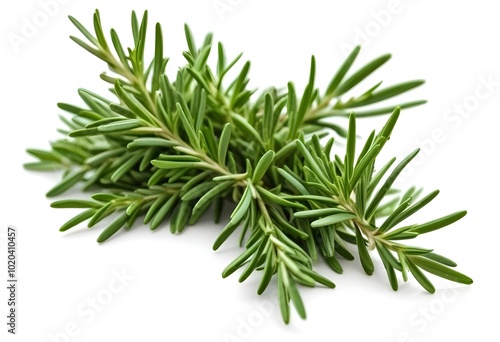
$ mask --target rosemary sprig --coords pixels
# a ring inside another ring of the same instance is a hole
[[[360,49],[356,47],[342,64],[323,94],[315,85],[316,63],[312,56],[307,86],[299,95],[292,81],[284,89],[270,88],[256,95],[256,90],[248,88],[250,63],[246,62],[234,80],[227,82],[226,77],[241,57],[241,53],[229,63],[222,43],[217,43],[217,64],[214,70],[207,63],[213,45],[210,33],[198,48],[189,27],[184,26],[188,49],[183,53],[186,63],[172,79],[165,73],[169,58],[164,57],[163,36],[160,24],[156,24],[154,56],[150,62],[144,58],[148,16],[146,11],[141,20],[132,12],[133,46],[125,50],[117,33],[111,29],[111,42],[105,37],[98,10],[94,15],[94,34],[73,18],[69,18],[87,40],[71,37],[80,46],[106,63],[111,72],[101,74],[101,79],[110,84],[115,101],[81,88],[78,92],[87,109],[60,102],[58,107],[72,115],[60,117],[67,128],[60,130],[66,137],[51,143],[51,151],[32,149],[27,151],[39,161],[24,165],[33,170],[64,170],[63,180],[48,192],[46,196],[57,196],[83,181],[83,189],[97,189],[91,200],[61,200],[51,203],[54,208],[83,208],[83,212],[63,224],[60,230],[65,231],[87,220],[90,228],[111,214],[116,216],[97,239],[101,243],[125,227],[131,227],[139,217],[154,230],[161,226],[170,214],[170,230],[177,234],[213,207],[216,223],[220,219],[224,203],[232,200],[236,204],[229,221],[212,246],[216,250],[238,229],[244,251],[223,270],[224,278],[241,269],[240,281],[245,281],[255,270],[262,273],[257,293],[262,294],[275,275],[277,279],[280,305],[284,321],[290,322],[290,300],[302,318],[307,316],[296,285],[334,287],[333,282],[313,271],[319,254],[336,273],[343,272],[339,258],[354,260],[349,244],[355,246],[363,268],[368,275],[375,271],[370,251],[376,249],[384,265],[391,287],[398,289],[397,270],[406,282],[409,272],[429,292],[436,291],[423,271],[460,283],[471,284],[470,278],[454,270],[456,263],[428,249],[406,245],[399,242],[449,225],[466,215],[462,211],[425,223],[400,225],[436,197],[437,190],[418,200],[421,191],[413,187],[401,195],[392,185],[402,170],[419,152],[413,152],[391,170],[395,157],[379,169],[377,157],[389,138],[402,109],[420,105],[426,101],[417,101],[372,107],[423,84],[419,79],[381,88],[381,81],[358,96],[345,98],[346,94],[389,60],[390,55],[383,55],[355,71],[351,70]],[[356,118],[391,113],[384,127],[367,138],[361,150],[357,153]],[[347,140],[345,152],[334,154],[334,137],[323,144],[319,141],[333,133]],[[347,130],[337,121],[331,122],[332,117],[347,117],[349,121]]]

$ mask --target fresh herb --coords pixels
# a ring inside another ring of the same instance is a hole
[[[257,292],[263,294],[273,277],[277,278],[280,308],[285,322],[290,322],[290,300],[301,317],[305,319],[306,314],[297,285],[335,287],[334,283],[312,270],[314,263],[321,257],[336,273],[342,273],[341,259],[353,260],[356,253],[365,272],[370,275],[375,271],[370,250],[377,251],[384,265],[391,287],[398,290],[398,271],[407,282],[409,272],[429,292],[435,292],[434,287],[423,271],[463,284],[472,284],[470,278],[454,270],[456,263],[428,249],[406,245],[400,242],[447,226],[463,217],[467,212],[461,211],[424,223],[410,223],[409,218],[436,198],[438,190],[421,197],[421,190],[414,187],[401,194],[392,186],[402,170],[419,152],[415,150],[397,164],[395,157],[382,165],[376,160],[390,136],[402,109],[420,105],[423,101],[373,106],[422,85],[420,79],[382,88],[380,82],[360,95],[346,98],[346,94],[390,59],[390,55],[381,56],[355,71],[351,69],[361,48],[356,47],[334,75],[325,92],[320,92],[315,85],[316,63],[312,56],[308,83],[301,93],[291,81],[285,88],[270,88],[257,94],[256,90],[248,88],[250,63],[245,62],[233,80],[228,80],[242,54],[230,59],[220,42],[214,47],[209,33],[198,48],[188,25],[184,28],[188,49],[183,55],[187,62],[172,79],[165,72],[169,59],[164,56],[163,36],[160,24],[155,25],[154,58],[146,61],[145,49],[148,15],[146,11],[141,20],[132,12],[133,47],[125,49],[115,30],[111,30],[111,41],[105,38],[98,10],[94,15],[94,34],[74,18],[69,17],[85,38],[70,37],[73,41],[106,63],[112,73],[101,73],[101,79],[112,85],[113,100],[84,89],[78,90],[86,108],[63,103],[57,105],[71,116],[60,116],[67,128],[60,130],[66,137],[51,143],[51,151],[32,149],[27,151],[39,161],[24,165],[31,170],[64,170],[63,180],[48,192],[46,196],[57,196],[79,183],[85,189],[96,189],[90,200],[60,200],[52,203],[53,208],[83,208],[82,212],[61,226],[61,232],[87,221],[90,228],[109,216],[114,215],[112,223],[105,228],[96,241],[103,242],[125,227],[131,227],[139,218],[154,231],[169,219],[171,233],[179,233],[188,225],[195,224],[206,211],[213,210],[216,223],[220,220],[224,205],[231,201],[237,204],[213,246],[216,251],[236,230],[240,234],[239,243],[245,250],[222,271],[224,278],[241,269],[239,281],[245,281],[255,270],[260,271],[261,279]],[[390,113],[389,119],[380,131],[371,133],[362,146],[358,145],[356,132],[357,118]],[[216,50],[217,64],[213,69],[207,63],[211,50]],[[334,144],[333,136],[338,136],[346,146],[345,151]],[[341,117],[349,118],[347,130],[342,124]]]

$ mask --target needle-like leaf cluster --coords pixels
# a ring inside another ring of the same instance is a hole
[[[285,88],[269,88],[260,92],[249,88],[250,61],[235,71],[240,55],[229,59],[221,43],[213,44],[211,34],[207,35],[201,45],[196,45],[189,27],[184,26],[188,49],[183,53],[186,63],[172,78],[165,73],[169,58],[164,56],[163,36],[160,24],[155,27],[153,59],[147,60],[145,52],[148,16],[147,11],[141,19],[132,13],[133,46],[125,48],[117,33],[111,29],[110,39],[105,37],[98,10],[95,12],[92,33],[75,19],[69,17],[84,38],[70,37],[80,46],[106,63],[111,73],[102,73],[100,78],[111,85],[112,100],[84,89],[78,91],[84,106],[59,103],[58,107],[70,115],[60,116],[66,127],[60,130],[66,137],[52,142],[50,151],[28,149],[37,160],[24,166],[33,170],[64,170],[62,181],[48,192],[46,196],[58,196],[77,184],[95,193],[87,200],[59,200],[52,203],[53,208],[82,208],[82,212],[62,225],[61,232],[87,221],[91,228],[110,215],[114,218],[97,239],[100,243],[140,220],[154,230],[169,223],[171,233],[179,233],[188,225],[194,224],[209,210],[213,210],[216,223],[221,217],[224,205],[234,203],[230,217],[213,244],[215,251],[233,234],[238,233],[243,252],[225,268],[222,274],[225,278],[238,270],[241,283],[255,272],[260,274],[259,294],[263,293],[273,278],[277,279],[280,306],[284,322],[290,322],[290,301],[303,319],[306,315],[297,285],[335,287],[332,282],[314,271],[316,260],[323,259],[336,273],[342,273],[342,261],[358,258],[367,275],[374,272],[371,250],[376,250],[385,268],[391,287],[397,291],[399,272],[405,282],[410,274],[429,292],[436,291],[424,272],[464,284],[473,283],[470,278],[454,270],[456,263],[428,249],[407,245],[401,242],[452,224],[466,214],[462,211],[425,223],[414,223],[410,217],[437,197],[438,190],[421,197],[421,190],[414,187],[401,194],[393,185],[399,174],[417,154],[418,149],[397,163],[395,157],[384,164],[376,159],[389,138],[402,109],[421,104],[425,101],[387,104],[385,102],[422,84],[419,79],[382,88],[381,82],[356,96],[345,97],[366,78],[389,60],[390,55],[384,55],[355,70],[353,66],[360,49],[355,48],[334,75],[324,93],[315,86],[316,64],[312,56],[307,86],[300,93],[291,81]],[[386,124],[377,132],[373,131],[360,146],[356,133],[357,118],[390,113]],[[206,64],[214,49],[217,61],[215,68]],[[333,136],[341,138],[345,148],[335,144]],[[341,117],[348,118],[348,126],[343,128]]]

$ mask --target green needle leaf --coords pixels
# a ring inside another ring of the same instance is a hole
[[[275,260],[274,251],[270,250],[269,250],[266,256],[263,273],[262,276],[257,292],[260,296],[263,293],[268,286],[270,282],[275,271]]]
[[[270,166],[273,161],[275,155],[274,151],[270,150],[263,155],[255,167],[253,174],[252,181],[256,185],[262,178]]]
[[[232,115],[233,122],[237,129],[241,130],[244,134],[250,137],[254,140],[260,145],[258,146],[264,147],[264,143],[259,133],[243,118],[239,115],[234,115],[233,117]]]
[[[86,50],[100,59],[106,62],[108,61],[108,56],[103,52],[96,48],[94,48],[90,46],[80,39],[76,37],[70,35],[70,39]]]
[[[113,221],[99,236],[97,240],[97,242],[101,243],[107,240],[108,239],[124,226],[128,219],[128,216],[126,212],[123,212],[120,216]]]
[[[421,271],[411,260],[407,260],[406,263],[407,266],[410,271],[415,278],[421,285],[424,289],[430,293],[435,293],[435,288],[428,278]]]
[[[143,156],[139,153],[135,153],[118,168],[111,176],[111,181],[116,183],[119,180],[137,164],[142,157]]]
[[[288,324],[290,320],[290,311],[289,304],[290,298],[288,292],[288,288],[289,284],[287,270],[283,263],[279,263],[278,270],[278,298],[280,306],[281,314],[285,324]]]
[[[421,256],[435,261],[441,264],[451,267],[456,267],[457,265],[455,262],[450,259],[438,254],[431,252]]]
[[[356,218],[356,215],[349,213],[337,213],[339,214],[334,214],[314,221],[311,223],[311,227],[315,228],[332,225],[335,224],[349,220]]]
[[[356,145],[356,123],[354,114],[351,114],[349,118],[349,124],[347,141],[346,156],[346,161],[345,170],[347,179],[349,179],[353,173],[355,155]]]
[[[123,87],[118,79],[115,83],[114,89],[117,94],[122,101],[128,106],[131,111],[135,113],[138,117],[147,122],[154,124],[154,120],[152,119],[152,115],[144,105],[140,102],[133,96],[128,93]]]
[[[152,93],[159,89],[159,79],[163,70],[162,71],[163,61],[163,38],[161,25],[157,22],[155,29],[155,52],[152,82]]]
[[[208,191],[213,189],[216,184],[213,182],[206,182],[197,185],[192,188],[183,195],[181,199],[184,201],[188,201],[199,198],[206,194],[207,192]]]
[[[389,229],[412,215],[432,201],[439,193],[439,190],[436,190],[423,198],[402,212],[396,215],[392,215],[396,217],[389,223]]]
[[[221,134],[218,146],[218,160],[219,164],[224,165],[226,164],[226,157],[230,141],[232,128],[230,123],[226,123],[228,124],[225,124]]]
[[[177,192],[167,200],[155,214],[150,226],[150,229],[153,230],[157,229],[164,219],[171,211],[177,203],[179,197]]]
[[[408,208],[410,201],[411,203],[411,197],[404,202],[400,204],[384,222],[379,228],[378,231],[383,233],[394,226],[395,219],[406,209]]]
[[[378,139],[382,137],[386,139],[381,141],[381,150],[385,144],[390,138],[393,130],[398,120],[400,115],[401,109],[400,107],[396,107],[392,112],[389,118],[384,126],[377,136],[376,139]]]
[[[161,169],[174,169],[191,168],[199,164],[199,162],[191,161],[174,161],[158,160],[154,160],[150,162],[155,166]]]
[[[101,204],[97,202],[85,200],[59,200],[61,201],[56,201],[51,203],[51,207],[54,208],[100,208]]]
[[[256,188],[259,192],[262,198],[269,202],[277,204],[285,207],[302,208],[306,208],[301,204],[289,201],[285,199],[278,195],[274,194],[273,193],[258,185],[257,184]],[[254,176],[255,178],[255,174],[254,172]]]
[[[105,125],[99,126],[98,129],[99,131],[104,133],[117,132],[129,130],[138,127],[142,127],[142,123],[138,120],[132,119],[130,120],[123,120]]]
[[[297,311],[297,312],[302,319],[306,319],[306,312],[302,300],[295,283],[293,279],[291,277],[289,280],[289,285],[288,290],[291,300],[295,307]]]
[[[55,153],[51,151],[46,151],[38,149],[27,149],[26,152],[39,159],[42,161],[54,162],[58,162],[58,163],[62,161],[61,157],[59,156]]]
[[[335,92],[335,91],[342,80],[351,67],[360,51],[360,47],[359,45],[354,48],[340,67],[328,86],[327,89],[326,94],[329,95]]]
[[[261,245],[261,240],[262,242],[263,238],[262,236],[259,240],[241,254],[226,267],[222,273],[222,277],[225,278],[232,274],[233,273],[244,264],[244,262],[248,260],[256,251]]]
[[[377,144],[371,147],[368,151],[361,159],[354,169],[353,174],[349,182],[351,191],[355,187],[365,171],[372,165],[375,159],[380,151],[380,145]]]
[[[77,170],[69,174],[57,185],[47,192],[46,196],[48,197],[52,197],[57,196],[61,194],[66,191],[77,183],[81,180],[82,180],[87,171],[86,169],[81,169],[83,170]]]
[[[336,97],[343,94],[355,86],[367,77],[377,69],[384,64],[391,58],[391,54],[387,54],[379,57],[369,63],[360,69],[351,76],[341,84],[339,86],[334,93]]]
[[[109,50],[102,28],[99,11],[97,9],[94,14],[94,28],[96,35],[97,40],[101,49],[107,51]]]
[[[328,216],[342,213],[347,214],[348,214],[345,210],[336,208],[321,208],[323,209],[318,209],[306,210],[293,213],[295,217],[300,218],[312,218]]]
[[[376,91],[372,93],[363,100],[361,101],[357,101],[351,104],[349,104],[349,108],[363,106],[371,104],[385,100],[396,96],[406,92],[417,87],[421,85],[426,81],[422,80],[413,80],[415,81],[410,81],[398,84],[382,89]]]
[[[386,262],[392,267],[402,272],[402,268],[401,264],[396,258],[388,249],[385,245],[378,241],[376,241],[376,247],[383,261]]]
[[[148,224],[152,218],[156,215],[158,211],[169,198],[170,198],[168,194],[163,194],[159,196],[158,196],[151,206],[148,210],[145,217],[143,222],[144,224]]]
[[[68,16],[69,19],[77,28],[92,44],[97,45],[97,40],[81,23],[76,19],[72,16]]]
[[[27,163],[23,164],[23,166],[26,170],[39,171],[54,171],[63,168],[63,165],[59,163],[55,162],[30,162],[32,163]]]
[[[231,220],[226,226],[220,234],[216,240],[213,245],[213,249],[217,250],[224,242],[235,230],[249,209],[252,198],[252,194],[249,186],[247,186],[238,205],[233,212],[231,216]]]
[[[361,233],[360,229],[356,226],[355,233],[356,231],[356,242],[358,249],[360,260],[363,268],[366,274],[370,275],[373,274],[374,270],[374,265],[372,260],[369,254],[365,244],[365,241]]]
[[[391,174],[387,179],[383,185],[379,190],[370,203],[366,211],[365,217],[368,221],[372,216],[382,200],[390,189],[391,189],[392,185],[402,171],[406,166],[418,153],[420,149],[417,149],[409,155],[402,161],[398,164]]]
[[[59,230],[62,232],[66,231],[83,222],[87,220],[93,216],[96,212],[96,209],[89,209],[72,218],[62,225]]]
[[[424,257],[424,256],[413,256],[409,257],[410,260],[424,270],[437,276],[456,282],[469,285],[473,283],[473,280],[469,277],[448,267],[437,262]]]
[[[246,280],[256,268],[257,267],[262,255],[263,255],[263,252],[271,246],[271,243],[269,239],[269,235],[265,235],[262,239],[259,244],[259,247],[254,254],[251,259],[244,271],[240,274],[239,282],[242,282]]]
[[[317,282],[329,288],[335,288],[335,284],[333,282],[310,269],[303,267],[305,268],[301,268],[301,271],[313,279]]]
[[[210,190],[203,194],[203,195],[198,201],[194,207],[193,212],[199,209],[204,207],[208,204],[212,203],[216,198],[222,196],[223,193],[227,190],[232,187],[234,183],[230,181],[226,182],[224,182],[217,185],[211,188]],[[183,200],[186,195],[186,193],[183,197]]]
[[[464,217],[468,213],[465,211],[461,211],[454,213],[432,221],[422,224],[418,225],[411,229],[411,232],[414,232],[420,234],[428,233],[435,230],[445,227],[455,222]]]
[[[168,148],[176,146],[176,143],[162,138],[138,138],[128,144],[127,148],[132,150],[135,149],[145,147],[157,147]]]

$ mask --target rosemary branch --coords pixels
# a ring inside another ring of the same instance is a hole
[[[380,88],[381,82],[356,96],[344,97],[390,59],[390,55],[383,55],[352,72],[360,48],[356,47],[341,65],[322,95],[315,85],[316,65],[315,56],[311,58],[308,83],[300,96],[293,82],[289,82],[285,91],[272,87],[258,94],[256,90],[248,89],[250,63],[246,62],[233,80],[227,81],[227,76],[241,58],[241,54],[228,63],[223,44],[217,43],[217,66],[213,69],[207,64],[212,48],[212,35],[208,34],[199,48],[188,26],[184,28],[188,49],[183,53],[186,63],[171,79],[166,71],[168,59],[164,54],[161,24],[155,26],[154,57],[149,63],[144,56],[148,19],[147,11],[141,19],[132,12],[133,47],[124,49],[116,31],[111,30],[111,43],[105,38],[100,15],[95,11],[93,34],[72,16],[71,21],[86,39],[70,38],[80,46],[106,63],[113,75],[101,74],[101,79],[112,85],[113,101],[84,89],[78,91],[87,108],[59,102],[58,107],[72,116],[60,118],[67,128],[60,130],[66,137],[51,143],[50,151],[32,149],[27,151],[39,161],[25,164],[26,169],[42,171],[64,169],[62,181],[47,192],[47,196],[57,196],[83,181],[83,189],[96,191],[89,200],[59,200],[52,203],[54,208],[80,208],[85,210],[61,226],[60,231],[65,231],[87,221],[90,228],[112,214],[116,217],[97,238],[102,243],[126,227],[131,227],[140,216],[154,231],[169,219],[171,233],[180,233],[187,226],[195,223],[212,207],[215,221],[219,223],[225,202],[235,202],[232,214],[212,246],[216,250],[239,229],[242,253],[223,270],[222,276],[226,277],[241,269],[240,282],[258,270],[262,277],[256,293],[262,294],[272,279],[276,277],[281,313],[286,324],[290,319],[290,301],[303,319],[306,313],[297,285],[335,287],[334,283],[313,270],[320,255],[335,272],[342,273],[341,259],[355,259],[348,244],[352,244],[367,275],[375,272],[370,250],[378,250],[392,288],[398,290],[397,270],[406,282],[410,273],[428,292],[435,292],[434,286],[422,271],[463,284],[472,284],[472,279],[454,270],[455,262],[428,249],[406,245],[400,242],[447,226],[462,218],[467,212],[460,211],[429,222],[400,226],[403,222],[430,203],[438,195],[437,190],[419,199],[422,190],[412,187],[403,194],[393,187],[394,180],[419,151],[413,152],[392,169],[395,157],[379,169],[377,158],[390,136],[402,109],[424,104],[423,100],[377,106],[421,85],[423,81],[415,80]],[[391,114],[382,129],[369,135],[360,152],[356,152],[356,125],[359,117]],[[341,155],[332,135],[346,140],[346,148]],[[346,129],[338,117],[347,117],[350,121]]]

